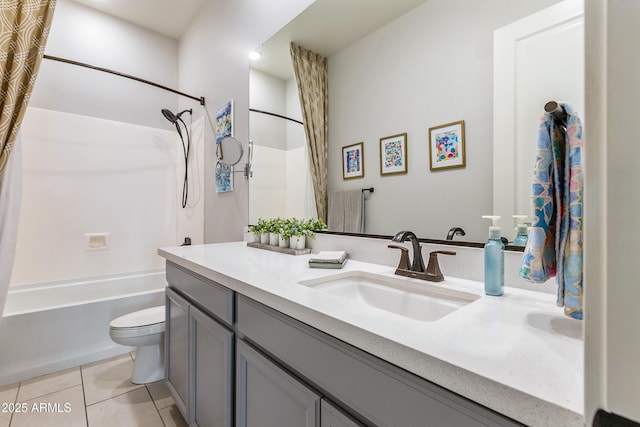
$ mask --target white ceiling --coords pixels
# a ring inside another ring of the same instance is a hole
[[[253,63],[252,67],[287,80],[292,77],[289,53],[289,45],[292,41],[324,56],[328,56],[341,50],[352,43],[424,2],[426,0],[317,0],[262,46],[263,58],[259,61]],[[209,0],[72,0],[76,2],[167,36],[178,39],[182,36],[196,15]]]
[[[394,20],[408,11],[425,2],[425,0],[317,0],[286,26],[260,47],[263,55],[260,60],[252,61],[251,67],[286,80],[293,77],[289,51],[289,46],[292,41],[312,51],[325,56],[329,56],[343,49],[378,28]]]
[[[86,6],[103,12],[172,38],[179,39],[184,33],[197,13],[208,0],[89,0],[72,0]]]

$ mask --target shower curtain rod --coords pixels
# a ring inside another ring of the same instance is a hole
[[[294,119],[288,117],[283,115],[262,110],[250,108],[249,111],[251,112],[255,112],[272,116],[276,117],[295,122],[302,125],[305,124],[301,121]]]
[[[201,105],[205,105],[205,97],[196,97],[156,83],[137,77],[112,70],[68,59],[45,54],[42,58],[46,59],[56,61],[87,68],[123,77],[143,83],[189,98],[198,101]]]

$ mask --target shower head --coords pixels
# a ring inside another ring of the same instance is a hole
[[[165,118],[172,123],[176,123],[178,119],[178,117],[168,109],[161,109],[162,113]]]
[[[161,111],[163,115],[166,119],[172,123],[176,124],[177,122],[183,114],[189,112],[187,113],[192,114],[192,110],[191,109],[187,109],[182,111],[176,115],[169,110],[167,109],[162,109]]]

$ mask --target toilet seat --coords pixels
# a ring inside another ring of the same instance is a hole
[[[157,306],[124,315],[115,319],[110,322],[110,328],[112,335],[117,337],[128,338],[139,336],[149,335],[164,332],[165,328],[165,306]]]

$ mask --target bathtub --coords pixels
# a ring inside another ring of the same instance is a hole
[[[114,343],[109,336],[109,323],[112,319],[136,310],[164,304],[164,294],[166,282],[164,269],[144,272],[123,274],[77,280],[11,286],[8,294],[3,317],[0,321],[0,386],[124,353],[133,349]]]

